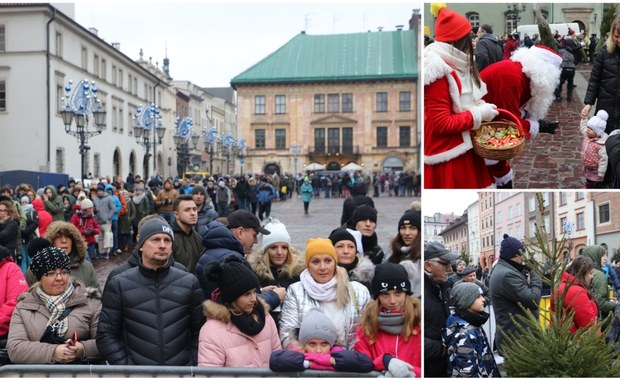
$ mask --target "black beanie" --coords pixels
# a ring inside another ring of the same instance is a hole
[[[47,247],[37,252],[32,259],[30,269],[35,276],[37,280],[40,280],[43,275],[49,271],[56,269],[61,269],[70,270],[71,266],[71,262],[68,256],[63,249],[54,247]]]
[[[258,289],[260,286],[258,278],[248,265],[244,264],[241,259],[231,252],[231,255],[225,258],[224,263],[214,262],[208,263],[204,268],[204,273],[208,280],[217,283],[220,290],[220,295],[221,303],[226,304],[232,303],[240,296],[252,289]]]
[[[0,244],[0,262],[5,260],[11,257],[11,251],[7,248],[5,246],[1,246]]]
[[[412,295],[411,286],[406,269],[402,265],[393,263],[383,263],[375,266],[374,275],[371,284],[372,297],[375,299],[382,293],[386,292],[393,289],[400,290],[409,295]]]
[[[28,245],[27,249],[28,257],[33,258],[37,252],[43,250],[44,248],[51,247],[52,243],[48,240],[44,238],[39,237],[35,237],[37,238],[32,239]]]
[[[354,211],[348,228],[355,229],[356,224],[360,221],[366,220],[370,220],[376,223],[377,221],[377,212],[372,206],[368,205],[363,205],[356,207]]]
[[[335,246],[337,242],[342,241],[352,241],[355,245],[357,251],[357,243],[354,236],[344,228],[340,228],[333,230],[330,235],[329,238],[334,246]]]
[[[410,210],[405,211],[405,212],[400,219],[398,223],[398,229],[407,224],[411,225],[415,227],[419,230],[421,229],[421,217],[420,212],[415,211],[410,209]]]
[[[511,237],[507,234],[504,234],[500,249],[500,258],[507,260],[511,259],[519,255],[524,255],[525,251],[525,247],[523,245],[517,238]]]

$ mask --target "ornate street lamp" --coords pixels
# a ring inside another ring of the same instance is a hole
[[[187,117],[180,119],[177,117],[175,121],[175,132],[173,136],[173,139],[176,146],[178,157],[178,170],[181,178],[184,178],[186,169],[190,161],[189,143],[191,142],[193,149],[196,149],[200,135],[196,134],[193,130],[193,122],[191,118]]]
[[[522,13],[526,11],[526,4],[518,3],[508,3],[507,5],[508,13],[512,14],[510,18],[514,20],[514,29],[516,30],[519,22],[521,21],[520,13]]]
[[[245,137],[240,137],[242,138],[238,138],[236,148],[238,152],[238,155],[240,163],[240,174],[243,175],[243,168],[245,160],[246,141]]]
[[[297,162],[298,158],[297,158],[301,152],[301,146],[298,144],[293,144],[291,147],[291,152],[293,157],[294,165],[294,170],[295,172],[293,176],[294,182],[294,190],[296,193],[297,189]]]
[[[231,171],[232,171],[230,167],[230,159],[231,151],[235,143],[235,137],[234,139],[232,132],[228,132],[223,136],[222,141],[222,145],[225,150],[226,148],[227,164],[226,169],[229,175]]]
[[[65,128],[66,133],[77,138],[79,142],[79,153],[81,156],[81,178],[83,183],[85,176],[85,156],[90,148],[87,144],[89,138],[101,134],[105,121],[106,112],[97,96],[98,90],[94,81],[90,82],[86,79],[80,81],[73,91],[71,87],[73,81],[70,81],[65,87],[65,95],[62,99],[63,103],[63,107],[60,112]],[[74,116],[76,123],[76,130],[71,130],[71,126]],[[95,125],[96,130],[88,130],[92,120]]]
[[[145,178],[148,178],[148,160],[151,156],[150,151],[151,141],[153,145],[153,170],[156,171],[156,146],[157,142],[161,145],[165,131],[159,107],[152,104],[144,108],[141,104],[136,110],[136,112],[133,118],[134,122],[133,130],[136,141],[144,146],[146,150],[147,164],[144,169],[145,171]]]
[[[204,144],[205,150],[207,150],[209,154],[209,174],[213,176],[213,165],[214,145],[218,142],[219,138],[216,127],[213,126],[209,129],[203,128],[202,134],[204,139]]]

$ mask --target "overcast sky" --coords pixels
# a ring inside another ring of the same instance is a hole
[[[139,58],[140,47],[144,52],[144,58],[158,62],[160,67],[167,50],[167,55],[170,60],[170,75],[176,80],[188,80],[202,87],[229,87],[230,80],[278,49],[303,30],[308,34],[355,33],[371,30],[375,32],[379,26],[388,31],[396,30],[395,25],[403,25],[407,29],[414,8],[421,9],[421,2],[406,0],[366,1],[346,2],[347,0],[306,2],[289,1],[285,2],[232,1],[147,2],[109,0],[105,2],[97,1],[77,1],[75,8],[76,21],[86,28],[95,27],[98,31],[98,35],[108,43],[119,42],[123,53],[135,60]]]
[[[431,216],[437,212],[448,214],[462,215],[465,210],[474,202],[479,199],[478,198],[477,190],[424,190],[422,196],[422,212],[423,216]]]

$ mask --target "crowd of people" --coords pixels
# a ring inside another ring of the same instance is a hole
[[[526,249],[523,243],[514,237],[504,235],[500,245],[499,255],[490,272],[483,272],[478,268],[466,266],[465,262],[459,259],[460,255],[435,242],[426,243],[424,247],[424,339],[425,360],[423,368],[425,377],[502,377],[511,374],[501,370],[496,358],[508,358],[506,346],[510,344],[505,338],[509,337],[518,342],[523,335],[528,333],[530,327],[522,321],[529,317],[538,322],[541,312],[541,298],[547,295],[551,322],[560,315],[568,319],[567,332],[574,335],[592,328],[600,335],[607,327],[606,323],[615,323],[606,339],[617,342],[620,331],[614,319],[606,319],[616,311],[618,303],[610,295],[620,284],[618,280],[620,266],[608,264],[606,244],[586,246],[572,260],[567,256],[564,270],[553,289],[544,284],[540,275],[549,276],[534,270],[526,260]],[[492,306],[495,318],[490,320]]]
[[[372,197],[367,196],[361,178],[344,201],[341,221],[328,236],[308,239],[303,250],[300,242],[293,242],[285,224],[272,216],[270,208],[261,204],[261,191],[268,192],[270,202],[289,189],[273,185],[273,178],[219,177],[200,185],[187,180],[151,178],[147,183],[138,176],[129,176],[125,182],[122,178],[93,180],[85,188],[80,181],[35,190],[27,184],[0,189],[0,281],[7,286],[0,291],[0,355],[3,364],[48,364],[59,363],[270,368],[275,371],[302,371],[306,369],[359,372],[380,371],[391,377],[421,376],[421,218],[419,201],[405,207],[387,251],[382,250],[376,231],[378,216]],[[104,287],[99,285],[92,261],[131,251],[128,258],[110,271]],[[256,190],[257,207],[253,209],[252,198],[244,197],[243,189]],[[311,186],[311,177],[302,180]]]
[[[555,134],[560,123],[545,119],[552,103],[562,101],[563,88],[566,82],[566,100],[572,103],[576,65],[587,62],[591,64],[591,71],[581,113],[584,141],[582,146],[583,180],[585,188],[619,187],[620,151],[619,136],[616,132],[620,118],[619,88],[616,84],[620,38],[620,15],[614,20],[604,44],[599,45],[594,34],[587,43],[576,31],[569,29],[567,35],[553,32],[553,40],[543,41],[536,36],[522,38],[516,33],[504,40],[496,36],[491,25],[483,24],[474,31],[468,19],[442,4],[432,4],[431,12],[435,18],[435,39],[428,38],[424,51],[425,86],[424,90],[425,188],[512,188],[514,173],[508,160],[485,159],[475,152],[471,134],[480,129],[481,125],[498,117],[510,119],[506,114],[499,115],[498,109],[507,111],[517,120],[524,138],[531,141],[540,133]],[[595,103],[597,108],[591,117],[590,112]]]

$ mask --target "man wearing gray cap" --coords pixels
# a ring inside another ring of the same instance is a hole
[[[199,283],[194,275],[173,267],[170,259],[174,237],[172,228],[163,219],[154,218],[144,223],[138,232],[139,237],[138,246],[140,257],[138,265],[109,279],[105,286],[97,333],[97,347],[108,363],[116,365],[158,365],[197,366],[198,337],[204,321],[202,310],[203,294]]]
[[[425,377],[448,377],[448,363],[447,348],[443,345],[441,333],[447,319],[450,314],[449,307],[449,298],[447,280],[452,271],[451,262],[459,257],[458,253],[448,250],[443,244],[436,242],[425,243],[424,250],[424,345],[425,360],[423,368]]]

